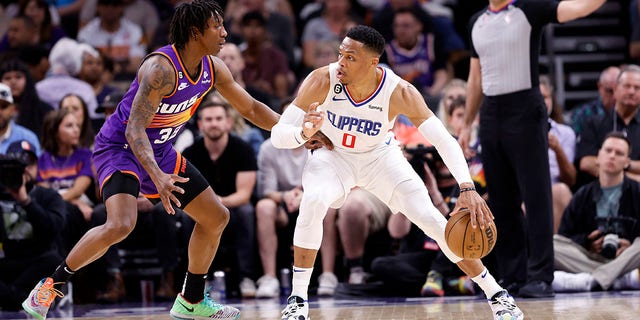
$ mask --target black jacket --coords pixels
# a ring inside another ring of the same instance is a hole
[[[0,220],[0,238],[6,258],[16,258],[27,257],[42,254],[49,251],[58,249],[59,238],[64,225],[66,214],[66,208],[65,203],[57,192],[48,188],[34,186],[29,192],[32,201],[26,207],[19,206],[11,195],[0,189],[0,199],[3,209],[0,213],[3,217],[12,215],[14,220],[19,217],[18,223],[12,223],[6,219]]]
[[[564,213],[558,233],[570,239],[588,249],[590,244],[586,237],[592,232],[598,228],[596,206],[597,201],[601,198],[603,194],[598,179],[582,187],[576,192]],[[623,181],[622,192],[618,214],[619,217],[630,217],[636,220],[635,224],[625,223],[625,233],[619,236],[632,242],[635,238],[640,236],[640,183],[630,179],[625,176]]]

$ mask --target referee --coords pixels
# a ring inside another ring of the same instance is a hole
[[[489,0],[489,6],[473,16],[469,24],[472,54],[467,89],[465,125],[458,139],[462,147],[468,154],[472,122],[480,109],[480,140],[482,147],[481,157],[486,177],[490,203],[498,230],[499,240],[496,246],[498,272],[504,288],[522,297],[550,297],[554,295],[551,285],[554,270],[552,201],[548,157],[548,126],[546,109],[539,87],[538,60],[542,30],[546,24],[558,22],[562,23],[586,16],[601,6],[605,0],[567,0],[559,2],[552,0]],[[521,202],[525,203],[526,215],[521,209]]]

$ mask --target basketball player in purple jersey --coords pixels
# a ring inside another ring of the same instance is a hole
[[[242,115],[263,129],[270,130],[278,119],[278,114],[252,97],[234,81],[229,70],[221,60],[212,56],[218,53],[225,42],[227,33],[223,25],[223,14],[219,4],[210,0],[195,0],[180,5],[174,14],[170,29],[171,45],[163,47],[147,56],[139,68],[138,73],[113,116],[108,119],[97,136],[93,158],[108,216],[106,223],[87,232],[52,275],[39,282],[23,304],[24,310],[39,320],[45,319],[51,302],[62,293],[58,290],[76,271],[102,256],[110,246],[126,238],[135,226],[137,215],[136,197],[141,193],[153,201],[161,201],[168,214],[175,214],[174,206],[182,208],[196,223],[188,246],[189,264],[182,291],[177,298],[169,314],[176,319],[238,319],[240,312],[235,308],[218,304],[204,294],[205,278],[219,244],[220,237],[229,219],[229,212],[221,203],[202,175],[172,147],[172,142],[192,115],[205,95],[215,87]]]

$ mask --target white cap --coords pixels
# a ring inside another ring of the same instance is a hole
[[[0,100],[2,100],[8,102],[9,104],[13,104],[14,102],[11,91],[10,87],[3,83],[0,83]]]

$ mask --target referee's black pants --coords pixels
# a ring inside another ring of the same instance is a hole
[[[480,112],[480,129],[481,155],[488,188],[490,206],[494,215],[498,233],[497,242],[495,247],[499,277],[505,286],[539,280],[552,284],[554,266],[553,245],[553,217],[551,188],[548,157],[548,118],[544,101],[538,88],[498,96],[484,97]],[[525,203],[526,215],[521,210],[521,202]]]

